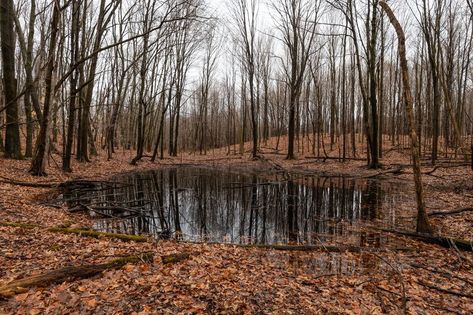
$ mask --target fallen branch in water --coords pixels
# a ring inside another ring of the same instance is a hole
[[[419,251],[415,248],[407,247],[397,247],[384,249],[378,248],[363,247],[351,245],[342,245],[338,246],[330,245],[281,245],[259,244],[235,244],[229,243],[207,242],[179,241],[185,243],[197,244],[214,245],[218,245],[233,246],[247,248],[252,248],[273,250],[280,251],[315,251],[338,252],[342,253],[345,252],[351,252],[355,253],[367,251],[403,251],[410,252]]]
[[[28,291],[31,287],[45,287],[50,285],[57,284],[67,281],[89,278],[99,274],[108,269],[118,269],[129,263],[137,263],[141,262],[150,263],[153,261],[153,253],[144,253],[138,255],[123,257],[115,259],[107,263],[99,264],[94,264],[79,266],[70,266],[61,268],[36,275],[13,281],[5,285],[0,287],[0,297],[10,297],[14,295]]]
[[[326,246],[322,245],[273,245],[257,244],[252,245],[237,245],[244,247],[266,249],[270,249],[280,251],[315,251],[338,252],[351,252],[356,253],[366,251],[406,251],[410,252],[412,251],[416,251],[417,249],[405,247],[400,247],[388,249],[375,248],[365,247],[346,245],[337,246],[327,245]]]

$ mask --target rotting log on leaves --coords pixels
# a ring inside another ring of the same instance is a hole
[[[275,245],[267,244],[229,244],[214,242],[209,242],[201,243],[203,242],[181,241],[184,243],[199,244],[214,245],[233,246],[245,248],[251,248],[272,250],[279,251],[303,251],[305,252],[316,251],[335,252],[339,253],[350,252],[354,253],[374,251],[380,252],[383,251],[389,252],[390,251],[413,252],[419,250],[411,247],[396,247],[383,249],[374,247],[365,247],[350,245],[342,245],[338,246],[328,245],[281,245],[273,244]]]
[[[102,237],[113,238],[120,239],[126,241],[145,242],[148,240],[145,236],[133,235],[113,233],[101,232],[90,230],[76,229],[56,227],[47,229],[50,232],[68,234],[76,234],[80,236],[89,237],[93,237],[97,238]]]
[[[26,229],[30,229],[39,228],[39,226],[32,224],[26,223],[8,222],[4,222],[0,221],[0,226],[9,227],[13,227]]]
[[[429,213],[429,216],[443,216],[460,214],[466,212],[468,212],[473,211],[473,207],[464,207],[466,208],[461,208],[448,211],[437,211]]]
[[[2,176],[0,176],[1,180],[0,179],[0,183],[4,183],[12,185],[19,186],[37,188],[55,188],[59,187],[62,183],[39,183],[31,182],[19,181],[15,180]]]
[[[446,248],[451,248],[455,246],[460,250],[472,252],[473,250],[473,241],[458,239],[444,236],[429,234],[412,232],[399,230],[389,229],[385,229],[383,228],[379,230],[399,235],[412,237],[417,239],[426,243],[439,245]]]
[[[102,232],[90,230],[82,229],[77,229],[61,227],[52,227],[47,229],[47,231],[52,233],[73,234],[85,237],[92,237],[97,238],[101,237],[112,238],[120,239],[126,241],[144,242],[148,241],[148,238],[144,236],[113,233]],[[38,225],[26,223],[6,222],[0,221],[0,226],[13,227],[26,229],[45,228]]]
[[[153,260],[153,253],[148,253],[150,252],[137,255],[118,258],[107,263],[99,264],[94,264],[79,266],[69,266],[50,271],[37,275],[15,280],[5,285],[0,287],[0,297],[9,297],[24,292],[33,287],[46,287],[50,285],[57,284],[67,281],[89,278],[99,274],[104,271],[110,269],[118,269],[129,263],[140,263],[138,262],[151,263]]]

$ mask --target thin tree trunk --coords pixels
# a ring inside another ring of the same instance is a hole
[[[52,80],[55,62],[55,54],[57,43],[58,28],[60,17],[60,4],[55,1],[53,5],[53,11],[51,23],[51,32],[48,55],[47,69],[45,75],[45,92],[43,114],[43,118],[41,122],[39,134],[36,143],[35,151],[30,170],[31,175],[42,176],[47,175],[45,169],[44,161],[46,153],[47,142],[49,126],[49,115],[52,96],[53,93]]]
[[[405,35],[401,26],[393,12],[387,3],[382,0],[379,3],[380,5],[386,13],[396,31],[398,39],[400,63],[404,93],[406,114],[411,143],[411,150],[413,165],[414,178],[416,189],[417,208],[418,212],[417,217],[417,232],[422,233],[433,233],[433,229],[430,224],[426,213],[423,192],[422,178],[420,166],[420,160],[418,146],[418,140],[415,129],[413,113],[413,99],[411,91],[408,65],[406,57]]]

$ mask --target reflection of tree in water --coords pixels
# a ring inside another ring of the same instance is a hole
[[[379,210],[382,206],[382,192],[379,184],[375,181],[370,180],[367,184],[368,186],[366,190],[362,193],[361,204],[361,218],[365,220],[374,220],[379,218]]]
[[[179,188],[177,180],[177,173],[176,169],[171,169],[169,172],[169,201],[170,199],[169,206],[170,212],[172,213],[174,224],[174,232],[177,238],[181,238],[182,232],[180,223],[179,200]]]
[[[135,201],[129,206],[143,211],[143,215],[136,215],[136,210],[127,214],[132,216],[121,221],[107,220],[100,221],[99,229],[135,233],[150,233],[162,238],[170,236],[191,240],[202,240],[238,243],[299,243],[316,244],[321,241],[330,241],[336,238],[347,239],[360,220],[373,220],[382,218],[384,192],[376,181],[370,181],[364,186],[353,181],[342,178],[320,178],[312,177],[282,182],[272,182],[259,177],[192,168],[171,168],[151,172],[130,174],[119,179],[132,185],[115,188],[106,193],[98,192],[86,197],[97,203],[121,203]],[[394,218],[391,214],[385,218]]]
[[[291,180],[287,181],[287,219],[288,237],[289,243],[293,243],[293,244],[298,242],[298,199],[299,195],[298,188],[300,187]]]

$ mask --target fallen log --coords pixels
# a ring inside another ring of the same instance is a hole
[[[48,228],[49,232],[57,233],[70,234],[76,234],[80,236],[97,238],[101,237],[112,238],[120,239],[126,241],[145,242],[149,240],[146,237],[138,235],[133,235],[113,233],[101,232],[91,230],[79,229],[65,228],[57,227]]]
[[[402,174],[402,169],[400,166],[399,168],[391,169],[384,171],[379,172],[375,174],[365,176],[362,178],[374,178],[380,176],[389,174],[393,174],[397,175]]]
[[[66,281],[71,281],[81,279],[89,278],[99,274],[108,269],[118,269],[129,263],[137,263],[141,262],[150,263],[153,261],[153,253],[148,253],[150,252],[137,255],[118,258],[107,263],[99,264],[92,264],[80,266],[69,266],[46,272],[41,274],[28,277],[13,281],[0,287],[0,297],[4,298],[28,291],[31,287],[46,287],[50,285],[62,283]]]
[[[427,215],[431,216],[442,216],[459,214],[464,212],[468,212],[473,211],[473,207],[466,207],[464,208],[460,208],[448,211],[438,211],[432,212]]]
[[[146,242],[148,241],[148,238],[144,236],[113,233],[102,232],[84,229],[77,229],[62,227],[51,227],[46,229],[49,232],[56,233],[71,234],[75,234],[86,237],[90,237],[99,238],[99,237],[114,238],[120,239],[125,241]],[[8,222],[4,222],[0,221],[0,226],[12,227],[16,227],[26,229],[32,229],[39,228],[44,229],[42,226],[33,224],[25,223]]]
[[[14,180],[3,176],[0,176],[1,180],[0,179],[0,183],[4,183],[12,185],[28,187],[39,188],[57,188],[63,183],[41,183],[27,182]]]
[[[321,157],[313,156],[306,156],[305,159],[312,160],[323,160],[324,163],[327,160],[337,160],[342,161],[343,157],[322,156]],[[345,157],[345,160],[352,161],[366,161],[366,159],[364,158],[349,157]]]
[[[442,288],[435,285],[422,280],[420,280],[415,282],[430,289],[432,289],[440,292],[458,296],[467,298],[472,299],[473,299],[473,295],[465,292],[456,291],[449,289]]]
[[[247,248],[252,248],[273,250],[280,251],[317,251],[336,252],[340,253],[347,252],[351,252],[356,253],[370,251],[378,251],[376,252],[385,251],[385,252],[392,251],[400,251],[411,252],[418,251],[418,249],[409,247],[397,247],[389,248],[381,249],[383,248],[364,247],[352,245],[342,245],[338,246],[332,245],[299,245],[257,244],[235,244],[229,243],[207,242],[183,241],[178,241],[184,243],[196,244],[215,245],[223,245],[240,247]]]
[[[454,278],[464,282],[468,284],[472,287],[473,287],[473,281],[457,275],[445,270],[438,269],[434,267],[429,267],[413,262],[415,263],[410,263],[408,264],[414,268],[418,268],[423,269],[432,273],[438,274],[448,279]]]
[[[25,223],[10,222],[6,222],[0,221],[0,226],[9,227],[14,227],[26,229],[30,229],[39,228],[39,226],[33,224]]]
[[[279,245],[257,244],[250,244],[248,245],[239,245],[237,246],[252,248],[269,249],[279,251],[315,251],[338,252],[340,253],[347,252],[357,253],[365,251],[407,251],[417,251],[413,248],[403,247],[398,247],[387,249],[367,247],[356,246],[352,245],[342,245],[338,246],[328,245]]]
[[[452,248],[454,244],[459,250],[468,251],[470,252],[473,251],[473,241],[458,239],[453,238],[439,235],[433,235],[414,232],[382,228],[375,228],[386,232],[415,238],[426,243],[433,244],[441,246],[445,248]]]

